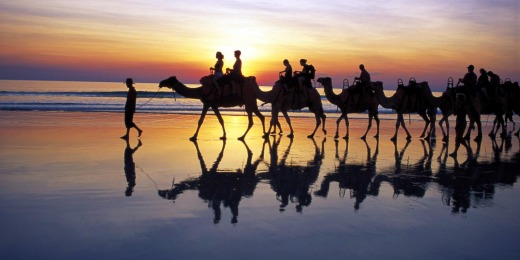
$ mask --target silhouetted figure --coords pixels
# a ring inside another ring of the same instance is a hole
[[[456,107],[455,111],[456,117],[456,124],[455,129],[456,133],[455,148],[454,152],[451,153],[450,156],[455,157],[457,156],[457,152],[461,144],[465,144],[464,134],[466,127],[467,124],[466,117],[467,112],[466,107],[466,96],[462,93],[458,93],[456,96]]]
[[[477,83],[477,76],[474,72],[474,66],[472,65],[470,65],[467,67],[468,71],[464,77],[459,79],[459,82],[462,82],[464,85],[464,92],[469,93],[467,94],[472,93],[475,91],[475,87]]]
[[[127,130],[125,135],[120,138],[123,139],[128,139],[130,130],[133,126],[138,132],[138,136],[140,137],[143,131],[133,122],[133,118],[136,108],[136,104],[137,94],[136,90],[133,85],[134,85],[133,79],[131,78],[127,78],[126,81],[126,86],[127,86],[129,90],[128,91],[127,98],[125,106],[125,125]]]
[[[490,70],[487,74],[489,77],[489,85],[487,90],[490,97],[495,97],[496,94],[498,89],[500,86],[500,77],[496,74],[491,71]]]
[[[128,197],[132,195],[134,186],[136,185],[136,181],[135,164],[133,159],[133,155],[138,149],[142,144],[141,140],[138,140],[138,144],[133,148],[131,148],[130,144],[128,139],[126,139],[126,146],[124,154],[124,169],[126,178],[128,185],[125,191],[125,195]]]
[[[365,68],[364,64],[360,64],[359,67],[359,68],[361,72],[359,77],[355,77],[354,81],[358,80],[358,81],[357,85],[360,87],[366,87],[370,84],[371,80],[371,77],[369,73]]]
[[[237,50],[234,52],[234,56],[236,59],[232,69],[227,68],[226,71],[229,75],[231,81],[232,89],[232,93],[238,89],[237,85],[239,86],[243,86],[243,83],[244,77],[242,73],[242,62],[240,58],[241,54],[241,50]]]
[[[295,71],[295,74],[297,78],[299,87],[301,90],[303,86],[309,87],[307,88],[312,88],[312,85],[311,80],[314,79],[315,75],[315,71],[316,71],[314,66],[310,64],[307,64],[307,60],[306,59],[302,59],[300,60],[300,64],[302,67],[302,71]]]
[[[484,68],[482,68],[478,71],[480,71],[480,76],[478,77],[477,84],[477,90],[483,94],[483,96],[489,99],[488,93],[487,89],[488,89],[490,84],[489,81],[488,77],[487,72]]]
[[[288,86],[291,86],[291,83],[293,79],[292,76],[293,70],[291,65],[287,59],[284,59],[283,62],[284,67],[285,65],[285,69],[284,70],[279,72],[280,76],[280,81],[283,85],[285,90],[288,90]]]
[[[220,51],[216,53],[216,55],[217,61],[214,66],[210,68],[210,71],[213,71],[213,81],[217,89],[220,91],[221,88],[220,87],[218,81],[224,75],[223,73],[223,69],[224,63],[223,61],[224,57],[224,56]]]

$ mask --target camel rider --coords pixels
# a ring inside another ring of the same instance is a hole
[[[495,93],[496,94],[498,89],[500,86],[500,77],[496,74],[491,71],[490,71],[486,74],[489,76],[490,82],[488,90],[488,93],[490,97],[491,98],[495,97]]]
[[[298,83],[301,90],[304,83],[306,87],[312,88],[311,79],[314,79],[315,75],[315,71],[316,71],[313,65],[307,64],[307,60],[306,59],[302,59],[300,60],[300,64],[302,67],[302,71],[300,72],[295,72],[296,76],[297,74]]]
[[[226,68],[226,72],[229,73],[230,81],[231,79],[232,88],[232,92],[233,92],[237,89],[236,84],[237,82],[239,86],[242,86],[244,78],[242,72],[242,62],[240,58],[241,54],[241,50],[236,50],[234,53],[236,60],[233,66],[233,69]]]
[[[358,84],[357,85],[364,88],[368,87],[371,81],[371,79],[370,75],[366,69],[365,68],[364,64],[360,64],[358,68],[362,71],[361,72],[359,77],[355,77],[354,81],[358,80]]]
[[[480,76],[478,77],[477,84],[477,90],[481,92],[484,96],[488,97],[487,90],[487,89],[489,86],[489,81],[488,77],[487,72],[484,68],[482,68],[478,71],[480,71]]]
[[[468,71],[462,79],[459,79],[459,82],[462,82],[464,85],[464,92],[469,93],[473,93],[477,82],[477,76],[474,72],[474,66],[472,65],[470,65],[467,67]]]
[[[279,72],[280,76],[280,81],[284,87],[285,90],[288,90],[288,86],[292,81],[292,67],[287,59],[284,59],[283,64],[285,65],[285,69],[284,70]]]
[[[210,68],[210,71],[213,71],[213,81],[217,89],[220,91],[220,87],[218,83],[218,79],[220,79],[223,75],[223,67],[224,63],[223,61],[224,57],[222,53],[220,51],[216,53],[216,55],[217,61],[214,66]]]

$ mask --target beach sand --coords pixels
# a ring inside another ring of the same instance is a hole
[[[419,139],[423,124],[415,119],[408,128],[414,137],[397,161],[395,151],[402,152],[406,145],[404,131],[400,130],[397,146],[389,140],[395,129],[395,120],[382,120],[379,142],[374,138],[376,124],[365,142],[359,139],[366,129],[366,119],[351,119],[350,141],[333,139],[336,118],[328,118],[326,136],[319,129],[314,139],[307,138],[314,126],[314,118],[292,117],[295,139],[272,135],[268,144],[263,137],[260,121],[255,117],[255,124],[243,142],[236,140],[247,128],[247,116],[224,116],[228,139],[225,143],[219,139],[222,130],[215,117],[208,114],[202,127],[196,144],[189,141],[196,128],[199,115],[159,114],[136,114],[135,121],[144,131],[140,139],[132,128],[128,147],[135,148],[141,139],[142,145],[133,153],[128,153],[127,143],[119,138],[125,133],[123,113],[15,112],[1,111],[0,116],[0,190],[1,228],[0,253],[8,258],[90,258],[94,257],[137,258],[150,255],[174,256],[174,249],[180,258],[212,257],[214,251],[225,250],[218,258],[251,256],[252,247],[261,251],[254,258],[289,256],[282,245],[270,245],[272,239],[296,247],[301,243],[319,243],[302,249],[297,255],[332,257],[336,252],[321,252],[317,249],[325,242],[339,247],[337,239],[353,234],[363,238],[337,252],[359,248],[374,248],[371,257],[432,256],[425,253],[437,239],[443,237],[440,247],[453,243],[477,250],[472,253],[456,249],[431,254],[437,257],[518,256],[518,249],[504,248],[504,241],[520,234],[518,221],[511,222],[520,207],[515,196],[520,194],[518,187],[507,184],[505,190],[501,186],[493,187],[495,196],[503,199],[487,200],[491,204],[472,204],[474,217],[470,220],[453,217],[451,204],[442,203],[445,187],[432,179],[436,174],[459,171],[453,158],[444,156],[440,130],[437,125],[438,139],[432,145]],[[325,177],[337,171],[346,164],[351,166],[350,170],[392,176],[402,174],[426,176],[427,182],[419,181],[424,189],[422,195],[407,194],[396,200],[396,185],[386,181],[359,206],[354,187],[350,187],[350,199],[340,200],[342,188],[331,184],[328,197],[317,196],[315,192],[322,189]],[[214,167],[222,174],[245,174],[252,171],[257,177],[248,194],[241,196],[239,218],[234,220],[237,209],[223,199],[222,208],[195,187],[201,184],[201,173]],[[303,188],[304,194],[312,194],[313,205],[302,204],[303,197],[289,201],[285,208],[270,172],[273,167],[286,167],[287,171],[308,173],[315,177]],[[503,162],[517,159],[519,149],[517,137],[504,141],[499,138],[496,145],[486,136],[481,145],[478,162],[496,163],[498,154]],[[404,253],[394,248],[399,246],[383,237],[392,233],[399,234],[400,239],[415,246],[412,252]],[[159,195],[180,184],[187,184],[196,183],[176,195],[175,199],[165,199]],[[453,241],[449,228],[469,237],[467,241]],[[495,241],[485,249],[480,248],[479,234]],[[419,216],[433,222],[435,217],[448,222],[429,225],[417,222]],[[125,163],[135,162],[135,178],[125,173]],[[333,223],[346,216],[352,219],[338,230]],[[467,150],[461,147],[458,158],[461,164],[468,160]],[[414,241],[416,235],[432,234],[425,244]],[[495,222],[483,224],[489,217],[496,217],[502,226],[495,230]],[[453,128],[448,151],[453,152]],[[283,134],[288,134],[288,128],[282,118]],[[484,133],[489,132],[491,124],[484,124]],[[211,240],[206,246],[200,244],[200,239]],[[473,225],[480,225],[481,231],[470,230]],[[472,153],[476,151],[476,144],[471,141]],[[387,219],[380,223],[379,215],[385,215]],[[340,136],[344,135],[345,128],[342,122]],[[265,250],[266,245],[273,246],[274,251]],[[353,256],[363,256],[362,252],[353,252]],[[382,242],[376,246],[367,241]],[[280,228],[289,229],[281,233],[277,232]]]

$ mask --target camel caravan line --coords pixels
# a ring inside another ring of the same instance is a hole
[[[357,77],[353,85],[348,86],[348,81],[344,79],[344,86],[340,93],[335,94],[331,77],[321,77],[315,80],[323,86],[327,100],[340,109],[341,113],[336,122],[336,130],[334,138],[339,138],[339,127],[341,120],[345,120],[346,132],[344,139],[349,139],[349,121],[348,114],[368,112],[368,126],[361,138],[365,139],[372,126],[373,118],[376,123],[375,139],[379,137],[378,106],[395,111],[397,115],[395,133],[390,139],[395,142],[398,137],[398,129],[403,127],[408,141],[412,137],[405,125],[405,114],[416,113],[424,120],[425,125],[420,138],[428,139],[436,137],[435,126],[437,111],[440,110],[441,118],[439,122],[444,142],[449,141],[449,116],[463,114],[464,120],[463,138],[469,141],[471,132],[476,127],[477,133],[475,140],[482,139],[481,115],[495,115],[494,123],[489,136],[494,137],[502,128],[501,137],[507,136],[507,120],[512,121],[513,113],[520,114],[520,88],[517,82],[512,82],[508,79],[494,86],[493,94],[489,90],[489,86],[466,86],[458,84],[454,86],[452,77],[448,79],[446,90],[438,97],[434,96],[427,81],[418,82],[412,77],[406,86],[399,78],[395,92],[391,97],[385,95],[382,81],[372,81],[363,85]],[[312,85],[310,78],[304,79],[303,84],[297,74],[289,79],[281,77],[268,91],[261,90],[254,76],[248,76],[237,79],[228,79],[225,75],[216,81],[213,73],[200,79],[201,86],[193,88],[188,87],[173,76],[161,81],[158,88],[166,87],[187,98],[200,100],[203,106],[196,130],[190,140],[197,140],[200,128],[209,109],[214,112],[222,128],[223,133],[220,139],[227,139],[223,118],[218,108],[227,107],[244,106],[248,117],[248,125],[243,135],[237,139],[243,140],[253,125],[253,113],[261,120],[264,139],[276,131],[276,126],[280,125],[278,119],[279,111],[284,116],[290,129],[288,137],[293,137],[294,133],[288,111],[308,108],[315,118],[315,128],[307,137],[313,138],[321,124],[323,133],[326,135],[325,123],[326,117],[320,95]],[[271,104],[271,121],[266,131],[265,118],[259,110],[257,100]],[[466,115],[469,121],[466,128],[465,119]],[[514,134],[519,135],[520,130]]]

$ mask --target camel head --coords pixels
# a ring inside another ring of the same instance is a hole
[[[172,89],[174,85],[179,83],[179,82],[175,76],[172,76],[167,79],[163,80],[159,83],[159,88],[166,87]]]
[[[330,77],[321,77],[317,79],[317,83],[318,82],[324,86],[330,86],[332,85],[332,81]]]

